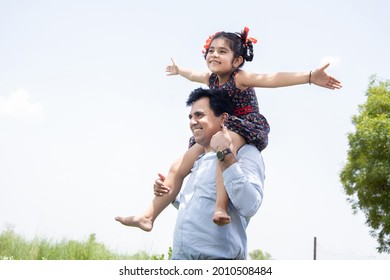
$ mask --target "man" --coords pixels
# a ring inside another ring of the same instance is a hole
[[[199,88],[191,93],[186,104],[191,107],[190,116],[190,127],[196,142],[205,148],[205,153],[195,162],[186,186],[179,195],[174,204],[179,210],[175,228],[172,255],[172,259],[246,259],[247,253],[247,242],[246,229],[251,218],[258,210],[262,202],[263,195],[264,167],[262,156],[258,150],[252,145],[245,144],[237,151],[237,159],[230,149],[232,140],[224,124],[229,114],[233,112],[231,105],[224,93],[207,90]],[[228,212],[231,218],[230,223],[224,226],[218,226],[212,220],[216,199],[216,169],[218,164],[222,170],[223,182],[229,198]],[[163,178],[155,181],[155,193],[164,193]]]

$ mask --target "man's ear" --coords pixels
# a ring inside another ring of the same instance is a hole
[[[233,66],[236,68],[238,68],[243,62],[244,61],[242,56],[240,56],[236,58],[233,60]]]
[[[227,113],[223,113],[221,116],[221,129],[225,124],[225,123],[228,118],[229,114]]]

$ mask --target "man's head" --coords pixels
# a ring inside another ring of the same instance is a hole
[[[222,127],[229,114],[233,114],[233,106],[228,97],[227,93],[223,91],[213,91],[206,89],[198,88],[191,93],[187,101],[187,106],[192,106],[189,116],[190,120],[190,128],[197,143],[207,149],[209,148],[211,137],[216,133],[221,130]]]

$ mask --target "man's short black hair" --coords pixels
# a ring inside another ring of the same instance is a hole
[[[187,100],[186,105],[188,106],[192,106],[194,102],[195,102],[204,97],[208,97],[211,110],[214,112],[215,116],[219,116],[225,113],[232,115],[234,114],[234,108],[232,103],[226,91],[220,90],[214,90],[198,88],[191,92]]]

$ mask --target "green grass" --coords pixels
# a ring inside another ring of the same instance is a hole
[[[35,238],[32,240],[28,240],[17,234],[11,229],[7,229],[0,234],[0,260],[161,260],[165,259],[165,255],[149,255],[147,252],[141,251],[131,255],[129,254],[119,254],[111,251],[103,244],[97,242],[94,234],[91,234],[87,241],[64,240],[55,242],[42,238]],[[170,256],[170,250],[169,248],[168,259]]]

